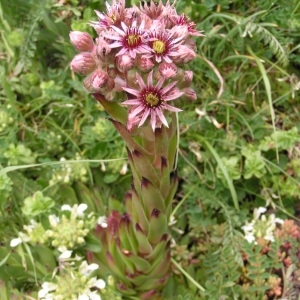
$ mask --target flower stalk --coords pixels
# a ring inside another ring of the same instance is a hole
[[[178,139],[176,113],[182,111],[171,103],[183,96],[194,101],[196,94],[191,87],[192,72],[184,69],[184,65],[195,57],[195,43],[191,37],[204,35],[195,29],[196,25],[183,15],[178,15],[174,6],[168,0],[165,5],[151,1],[149,5],[141,3],[139,7],[125,8],[125,0],[113,0],[112,4],[107,4],[107,10],[105,14],[97,12],[98,20],[91,23],[98,35],[94,42],[84,33],[74,32],[70,34],[71,41],[80,54],[76,55],[70,65],[73,71],[85,76],[84,86],[111,116],[110,120],[125,142],[133,178],[132,189],[126,193],[125,199],[126,213],[122,215],[118,212],[112,211],[107,220],[107,227],[97,226],[96,234],[102,242],[103,250],[97,257],[100,262],[110,270],[117,280],[117,286],[122,293],[132,299],[160,299],[160,293],[169,278],[171,260],[170,249],[170,236],[168,232],[168,225],[172,209],[172,201],[179,181],[174,166],[176,158]]]

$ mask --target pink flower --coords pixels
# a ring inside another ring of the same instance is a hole
[[[136,120],[140,118],[138,125],[138,128],[144,124],[148,117],[150,117],[150,123],[153,130],[154,131],[156,127],[160,126],[163,124],[168,127],[167,121],[163,113],[163,110],[174,112],[180,112],[181,110],[170,105],[165,102],[167,102],[175,99],[181,96],[184,93],[174,88],[177,82],[173,82],[162,88],[165,78],[160,78],[155,86],[153,83],[153,71],[151,71],[148,76],[147,84],[146,85],[141,76],[136,72],[136,77],[140,90],[136,90],[131,88],[123,88],[126,92],[135,96],[137,98],[124,101],[122,104],[130,105],[135,106],[129,110],[129,120]]]
[[[194,50],[193,50],[189,47],[185,45],[179,45],[178,49],[177,50],[177,54],[173,59],[175,63],[180,64],[185,64],[189,62],[195,58],[196,56],[196,54]]]
[[[127,27],[122,21],[121,25],[123,30],[115,26],[111,26],[119,35],[114,36],[106,35],[106,38],[108,38],[116,41],[110,45],[111,48],[115,48],[122,47],[120,51],[115,55],[118,56],[126,54],[134,58],[135,58],[137,54],[146,53],[152,51],[149,47],[145,42],[146,37],[145,34],[146,32],[143,31],[143,24],[141,24],[139,28],[136,25],[136,21],[134,21],[131,27]]]
[[[183,36],[173,39],[173,35],[164,31],[159,32],[154,31],[149,33],[149,41],[148,43],[151,49],[152,53],[147,54],[143,55],[143,57],[150,58],[155,57],[156,62],[160,63],[163,60],[167,62],[168,63],[172,63],[172,59],[170,57],[178,55],[177,50],[178,45],[180,45],[181,41],[183,38]]]
[[[179,16],[177,15],[173,15],[175,16],[171,17],[172,21],[176,24],[174,25],[182,26],[186,28],[189,35],[194,36],[205,36],[203,33],[203,31],[198,31],[194,28],[196,28],[196,24],[194,22],[190,22],[187,17],[183,14]]]
[[[106,2],[107,13],[105,14],[100,13],[99,11],[95,11],[98,17],[99,21],[91,21],[90,23],[93,28],[99,33],[104,30],[109,28],[112,25],[119,25],[122,20],[123,22],[125,15],[125,0],[113,0],[113,1],[112,5],[110,5]]]

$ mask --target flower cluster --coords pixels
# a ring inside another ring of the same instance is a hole
[[[42,288],[38,293],[39,299],[51,300],[56,299],[56,300],[60,299],[97,300],[101,300],[100,291],[106,288],[106,282],[102,279],[97,279],[97,276],[91,277],[92,273],[100,267],[94,263],[89,265],[86,261],[82,261],[80,265],[75,261],[82,259],[78,258],[72,259],[67,257],[59,261],[60,265],[60,271],[59,275],[56,275],[52,282],[45,282],[42,284]]]
[[[49,185],[54,185],[58,183],[71,183],[74,181],[78,180],[82,182],[86,182],[87,180],[87,164],[79,161],[82,159],[80,155],[76,154],[75,160],[79,162],[69,162],[63,157],[59,160],[64,163],[62,163],[59,168],[53,171],[52,177],[49,183]]]
[[[85,237],[96,227],[97,221],[94,213],[86,214],[84,213],[87,208],[86,204],[77,205],[77,204],[72,207],[69,205],[63,205],[61,208],[61,215],[59,216],[52,214],[48,216],[49,228],[38,222],[31,220],[29,225],[24,225],[24,232],[19,232],[19,237],[14,239],[13,239],[10,244],[12,248],[23,242],[29,242],[33,244],[48,244],[62,251],[69,249],[73,249],[82,245],[85,243]],[[100,218],[98,223],[105,224],[105,220]]]
[[[242,228],[245,234],[245,239],[250,243],[254,242],[256,245],[258,239],[263,238],[264,240],[273,242],[274,240],[274,233],[276,229],[276,224],[283,224],[284,221],[278,218],[276,218],[274,214],[271,214],[267,216],[264,213],[268,210],[264,207],[258,207],[260,208],[255,208],[253,214],[253,220],[249,223],[247,222]]]
[[[95,42],[88,33],[75,31],[70,33],[71,42],[80,53],[75,56],[71,63],[71,69],[75,72],[86,76],[84,83],[85,88],[90,92],[100,95],[108,101],[112,101],[118,92],[118,99],[127,96],[127,100],[121,103],[128,107],[128,117],[127,128],[131,130],[144,124],[149,120],[153,130],[164,125],[168,127],[166,112],[177,112],[182,111],[169,103],[183,95],[192,100],[196,99],[196,94],[190,86],[192,81],[193,72],[184,70],[182,66],[195,58],[195,43],[192,39],[193,36],[203,36],[203,34],[195,29],[196,25],[188,20],[184,14],[178,15],[173,4],[167,2],[164,6],[161,0],[157,3],[152,2],[140,4],[140,7],[125,8],[125,0],[114,0],[111,5],[107,4],[107,11],[105,15],[97,11],[98,20],[90,23],[98,35]]]

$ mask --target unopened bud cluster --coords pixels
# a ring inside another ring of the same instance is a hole
[[[193,72],[184,70],[184,65],[196,57],[196,46],[192,36],[203,36],[203,34],[195,29],[196,25],[188,20],[184,14],[178,15],[174,6],[168,0],[165,5],[151,1],[149,5],[145,3],[125,9],[125,0],[113,0],[112,5],[106,4],[107,10],[105,14],[96,11],[99,20],[89,23],[96,30],[98,37],[94,40],[88,33],[75,31],[70,33],[71,42],[80,53],[75,56],[71,63],[71,69],[75,72],[85,76],[84,85],[89,92],[100,94],[108,101],[116,99],[126,99],[126,94],[129,99],[121,104],[128,106],[128,129],[143,125],[149,118],[153,130],[163,124],[168,127],[167,121],[164,115],[164,111],[178,112],[180,110],[167,103],[182,96],[194,100],[196,99],[196,93],[191,87]]]
[[[53,185],[59,183],[73,183],[71,182],[78,180],[76,181],[86,182],[87,180],[87,164],[79,161],[82,159],[80,155],[76,154],[75,160],[79,162],[69,162],[63,157],[59,160],[64,163],[62,163],[59,168],[53,171],[52,177],[49,183],[51,185]]]
[[[49,152],[55,152],[55,153],[63,151],[63,145],[62,147],[63,142],[61,134],[59,134],[53,131],[49,130],[44,130],[40,132],[38,137],[43,143],[44,147],[46,147],[48,153]]]

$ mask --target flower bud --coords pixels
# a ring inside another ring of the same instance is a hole
[[[196,55],[195,51],[189,48],[188,46],[184,45],[179,45],[177,51],[178,55],[173,57],[173,61],[178,64],[183,63],[185,64],[189,62],[195,58],[196,56]]]
[[[111,51],[111,49],[108,42],[102,37],[99,37],[97,40],[97,48],[96,52],[98,57],[103,60]]]
[[[119,70],[122,72],[128,71],[130,69],[135,65],[135,60],[130,56],[125,54],[125,55],[120,56],[116,57],[116,64]]]
[[[188,88],[184,88],[183,90],[184,94],[184,98],[187,98],[188,100],[195,101],[197,98],[196,92],[191,88],[189,86]]]
[[[85,32],[75,31],[71,31],[69,35],[70,36],[70,40],[71,42],[78,51],[92,51],[94,47],[94,43],[92,38],[89,33]]]
[[[113,88],[114,90],[115,84],[114,79],[108,76],[107,80],[105,84],[101,89],[101,92],[107,93],[112,92]]]
[[[191,85],[193,77],[193,71],[185,71],[184,74],[184,80],[186,87],[189,87]]]
[[[163,62],[159,65],[159,72],[162,77],[168,78],[172,78],[176,76],[178,67],[173,63],[169,63]]]
[[[103,86],[107,83],[108,79],[108,74],[104,70],[98,69],[97,69],[85,79],[83,83],[85,88],[89,91],[92,92],[99,92]]]
[[[140,70],[146,72],[150,71],[149,70],[153,69],[154,65],[154,64],[150,58],[140,57],[137,60],[137,64]]]
[[[93,57],[90,53],[86,52],[82,52],[84,53],[77,54],[73,59],[70,65],[72,71],[83,75],[87,75],[93,71],[96,67],[96,63]]]

